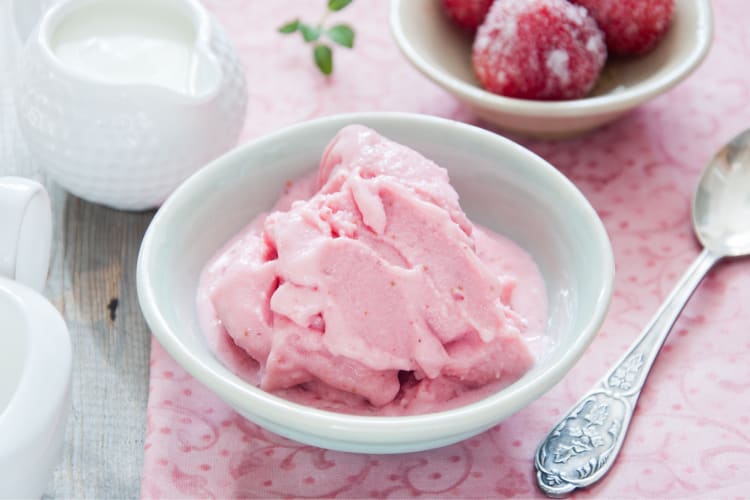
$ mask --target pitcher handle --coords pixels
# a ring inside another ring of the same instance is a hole
[[[26,285],[40,292],[44,289],[49,265],[52,234],[52,219],[50,199],[44,187],[36,181],[18,177],[0,177],[0,275],[4,276]]]

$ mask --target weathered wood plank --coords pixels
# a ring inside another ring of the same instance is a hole
[[[63,313],[71,333],[74,349],[72,411],[67,430],[63,460],[55,474],[50,496],[65,498],[137,497],[139,493],[148,388],[148,371],[150,336],[137,303],[135,273],[138,247],[154,212],[132,213],[113,210],[81,200],[51,185],[56,221],[54,256],[46,294]]]

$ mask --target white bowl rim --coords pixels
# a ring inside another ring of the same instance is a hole
[[[449,73],[440,71],[426,61],[409,41],[400,23],[399,7],[404,0],[391,0],[390,25],[392,34],[398,46],[417,69],[434,82],[461,96],[474,106],[512,113],[524,116],[539,117],[569,117],[593,114],[613,113],[631,108],[655,96],[677,84],[685,78],[699,65],[709,52],[713,36],[713,17],[710,0],[695,0],[701,28],[696,30],[697,38],[688,57],[681,61],[675,69],[657,78],[652,78],[643,83],[631,86],[621,91],[603,95],[570,100],[551,101],[511,98],[495,94],[456,78]]]
[[[181,184],[158,210],[144,236],[137,262],[137,291],[142,312],[155,337],[171,356],[190,374],[230,404],[242,407],[242,402],[255,401],[254,414],[286,428],[299,428],[299,422],[304,421],[304,433],[325,439],[344,441],[363,446],[374,443],[383,444],[435,440],[467,432],[493,425],[502,419],[493,417],[506,405],[514,408],[510,414],[536,399],[558,382],[572,367],[592,341],[603,321],[611,299],[614,283],[614,259],[610,242],[602,222],[582,193],[560,172],[539,156],[507,138],[475,126],[435,116],[396,112],[364,112],[329,116],[299,123],[243,144],[205,166]],[[602,277],[594,307],[595,311],[568,350],[558,360],[539,371],[536,377],[521,386],[517,383],[479,401],[458,408],[433,413],[405,416],[369,416],[353,415],[318,409],[292,402],[261,390],[235,376],[229,380],[217,375],[181,342],[177,333],[172,330],[157,306],[154,284],[157,274],[149,272],[156,250],[154,240],[172,216],[173,207],[183,198],[191,198],[200,185],[229,168],[248,149],[279,141],[284,136],[323,126],[339,127],[358,122],[377,128],[376,122],[386,123],[392,121],[405,122],[416,127],[429,127],[462,131],[525,155],[534,168],[546,169],[551,182],[570,197],[589,216],[591,235],[590,243],[602,260],[602,268],[593,271]]]

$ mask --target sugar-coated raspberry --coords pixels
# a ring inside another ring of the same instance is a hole
[[[481,85],[489,91],[509,97],[550,100],[571,99],[582,97],[589,93],[596,81],[605,62],[607,54],[603,34],[585,8],[570,3],[565,0],[497,0],[491,8],[474,41],[472,61],[476,75]]]
[[[494,0],[442,0],[443,8],[449,18],[456,24],[466,29],[474,31],[479,27],[486,16]]]
[[[669,28],[674,8],[674,0],[570,0],[587,8],[605,34],[606,43],[610,53],[622,55],[638,55],[646,53],[653,48]]]

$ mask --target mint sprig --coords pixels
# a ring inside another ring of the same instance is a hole
[[[342,46],[349,48],[353,48],[354,38],[355,34],[352,28],[345,24],[338,24],[327,30],[326,34],[332,41]]]
[[[333,70],[333,60],[332,51],[330,47],[324,44],[317,44],[314,48],[313,53],[314,61],[321,72],[326,75],[330,75]]]
[[[300,21],[297,19],[294,20],[281,26],[278,30],[281,33],[288,34],[293,33],[298,30],[300,25]]]
[[[315,25],[306,23],[298,19],[286,23],[278,28],[280,34],[291,34],[299,32],[306,43],[313,43],[313,59],[320,72],[327,76],[333,73],[333,51],[330,45],[320,40],[323,36],[335,44],[347,48],[353,48],[355,39],[355,31],[351,26],[341,23],[328,27],[324,26],[327,16],[331,13],[340,11],[351,4],[352,0],[327,0],[327,9],[319,22]]]
[[[320,28],[307,25],[303,23],[299,26],[299,30],[301,33],[305,42],[310,42],[318,40],[321,32]]]
[[[329,0],[328,3],[328,9],[331,11],[339,11],[346,7],[347,6],[353,1],[351,0]]]

